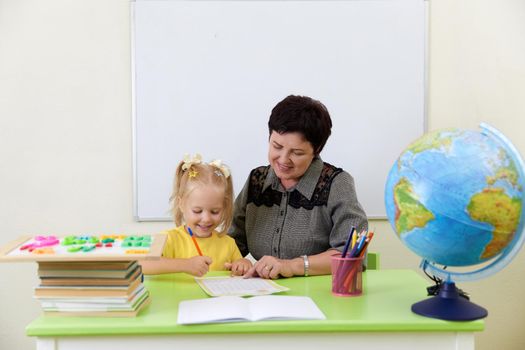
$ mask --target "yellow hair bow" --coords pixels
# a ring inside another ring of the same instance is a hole
[[[192,165],[202,163],[202,156],[198,153],[197,153],[192,157],[191,158],[190,154],[185,154],[184,157],[183,161],[182,170],[185,171],[191,168]]]
[[[222,164],[222,161],[220,160],[215,160],[209,163],[209,164],[217,168],[221,171],[219,172],[226,177],[224,178],[228,178],[230,175],[230,170],[226,165]]]

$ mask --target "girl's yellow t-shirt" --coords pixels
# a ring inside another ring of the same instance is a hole
[[[235,240],[226,234],[219,235],[215,230],[210,237],[205,238],[201,238],[194,236],[203,254],[211,258],[213,263],[210,266],[210,271],[226,270],[224,266],[226,262],[230,263],[243,257],[242,256],[235,242]],[[168,236],[163,251],[163,256],[169,258],[190,258],[199,255],[199,254],[189,233],[186,231],[184,226],[181,226],[164,232]]]

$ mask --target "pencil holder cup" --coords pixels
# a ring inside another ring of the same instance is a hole
[[[362,294],[363,290],[362,276],[364,256],[352,258],[348,257],[342,258],[340,253],[331,257],[332,287],[332,294],[338,296],[358,296]]]

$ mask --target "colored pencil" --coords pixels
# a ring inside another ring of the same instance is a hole
[[[355,226],[354,228],[353,226],[350,231],[349,237],[348,238],[345,244],[344,248],[342,252],[342,258],[345,258],[349,248],[350,244],[353,239],[354,233],[356,230]]]
[[[191,238],[200,256],[203,256],[202,252],[196,240],[190,227],[188,226],[187,228]]]

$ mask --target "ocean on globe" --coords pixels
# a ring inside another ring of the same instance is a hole
[[[385,185],[385,203],[388,218],[397,235],[408,248],[429,262],[446,266],[469,266],[483,263],[508,253],[514,245],[523,245],[523,227],[524,175],[523,162],[513,145],[496,130],[487,125],[482,125],[482,131],[455,129],[440,130],[428,133],[408,146],[401,154],[391,169]]]

